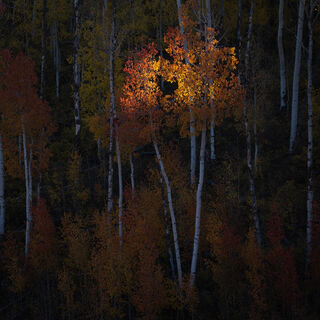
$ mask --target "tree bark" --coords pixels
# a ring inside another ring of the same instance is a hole
[[[199,178],[197,190],[196,201],[196,209],[195,228],[193,248],[190,277],[190,287],[192,288],[194,284],[196,273],[198,253],[199,244],[200,236],[200,225],[201,215],[202,197],[203,183],[204,179],[205,161],[206,137],[206,124],[205,121],[202,128],[201,137],[200,155],[199,172]]]
[[[215,160],[216,157],[215,152],[215,124],[213,118],[210,121],[210,160]],[[211,8],[210,0],[206,0],[206,14],[207,24],[209,28],[212,28]],[[210,106],[213,110],[214,106],[213,102],[211,99],[210,101]]]
[[[26,222],[25,243],[25,256],[27,256],[29,251],[30,233],[32,218],[31,210],[32,194],[32,190],[31,169],[31,165],[30,161],[31,159],[28,160],[28,156],[27,145],[25,129],[24,124],[22,119],[22,131],[23,143],[24,159],[25,179],[26,195],[25,200],[26,198]]]
[[[211,28],[212,27],[212,23],[211,8],[211,2],[210,0],[206,0],[206,18],[207,26]]]
[[[3,152],[2,137],[0,132],[0,236],[3,235],[4,235],[5,229],[5,207],[4,188],[4,167]]]
[[[241,29],[242,11],[242,0],[238,0],[238,14],[237,29],[237,33],[238,51],[238,59],[241,64],[241,48],[242,44]]]
[[[118,135],[116,135],[116,152],[118,167],[118,176],[119,192],[118,213],[119,233],[120,245],[120,249],[122,249],[122,245],[123,239],[122,241],[123,235],[122,220],[123,200],[123,192],[122,173],[121,156],[120,149]]]
[[[258,154],[258,146],[257,127],[257,89],[255,84],[254,87],[254,93],[253,112],[253,125],[254,143],[254,170],[255,172],[257,168]]]
[[[109,62],[110,62],[109,70],[110,92],[110,121],[109,119],[110,126],[109,133],[110,131],[109,142],[109,157],[108,180],[108,193],[107,197],[108,199],[107,208],[108,214],[112,210],[113,202],[112,196],[113,190],[113,142],[114,128],[115,106],[114,83],[114,63],[115,31],[114,10],[112,16],[112,28],[110,36],[110,58]]]
[[[300,77],[301,57],[302,38],[303,34],[304,11],[305,5],[305,0],[300,0],[299,7],[298,19],[297,34],[296,40],[295,59],[293,79],[292,94],[292,100],[291,121],[290,138],[289,153],[292,153],[295,147],[296,142],[297,124],[298,115],[299,93],[299,81]]]
[[[308,269],[310,262],[310,257],[312,249],[312,236],[313,214],[313,180],[312,176],[313,148],[313,116],[312,93],[312,66],[313,44],[313,34],[312,17],[314,5],[312,0],[310,0],[310,4],[308,22],[309,35],[308,54],[308,61],[307,65],[308,71],[308,85],[307,89],[308,107],[308,138],[307,161],[307,177],[308,181],[307,190],[307,213],[306,236],[307,244],[306,265],[306,269]]]
[[[171,189],[168,177],[165,170],[159,150],[158,146],[154,138],[153,139],[153,143],[156,154],[160,168],[160,171],[166,185],[167,192],[167,196],[171,221],[172,229],[174,244],[176,261],[179,287],[181,288],[182,282],[182,272],[181,265],[180,252],[178,240],[178,235],[176,226],[176,222],[174,210],[173,206],[172,195]]]
[[[43,102],[44,99],[45,87],[45,74],[46,54],[46,30],[47,26],[46,21],[47,4],[46,0],[43,0],[42,22],[42,30],[41,49],[41,69],[40,88],[40,98]]]
[[[247,82],[248,77],[249,65],[250,49],[251,45],[251,41],[253,22],[253,16],[254,0],[251,0],[250,12],[249,17],[249,21],[247,38],[247,42],[245,56],[245,78]]]
[[[34,39],[35,31],[35,22],[36,10],[36,6],[37,0],[34,0],[33,2],[32,17],[32,40]]]
[[[251,149],[251,138],[248,120],[247,109],[247,104],[245,104],[244,111],[244,116],[246,133],[247,151],[247,164],[249,176],[250,190],[251,191],[252,205],[253,217],[255,226],[257,242],[260,249],[261,248],[262,236],[261,238],[260,220],[258,214],[257,204],[256,197],[255,184],[252,165],[251,154],[252,154]]]
[[[251,139],[251,135],[249,126],[247,105],[249,104],[245,100],[244,110],[243,110],[245,126],[246,137],[247,147],[247,163],[249,178],[250,189],[252,201],[253,220],[254,220],[257,242],[260,249],[261,247],[262,239],[260,225],[260,220],[258,214],[255,185],[253,169],[252,164],[252,154]],[[249,71],[248,73],[249,65],[249,59],[250,53],[251,39],[253,19],[253,12],[254,0],[252,0],[251,3],[249,19],[248,33],[246,49],[245,56],[245,71],[244,69],[245,77],[244,81],[247,86],[248,81]]]
[[[171,270],[172,280],[175,281],[176,277],[175,273],[174,260],[171,246],[170,233],[168,218],[167,208],[167,204],[165,198],[163,183],[163,181],[161,177],[160,179],[160,184],[162,199],[163,205],[163,209],[165,222],[165,226],[167,243],[168,252]]]
[[[56,96],[59,100],[60,94],[60,73],[61,63],[60,50],[58,38],[58,35],[56,21],[55,19],[54,21],[50,28],[51,30],[52,42],[52,46],[53,62],[55,70],[56,86]]]
[[[134,198],[135,188],[134,173],[134,169],[133,156],[131,152],[130,155],[130,175],[131,185],[132,195],[132,199]]]
[[[285,60],[283,44],[283,18],[284,0],[280,0],[279,3],[278,24],[278,48],[280,64],[280,111],[284,110],[285,107],[286,109],[286,71]]]
[[[79,0],[74,0],[74,36],[73,43],[74,41],[73,66],[74,88],[73,87],[74,105],[75,129],[75,137],[76,145],[79,144],[80,140],[81,118],[80,120],[80,107],[81,109],[79,92],[80,86],[80,73],[79,60],[78,62],[79,56],[79,48],[80,26],[79,1]]]
[[[192,184],[193,184],[195,180],[196,162],[196,142],[195,127],[193,111],[190,108],[190,144],[191,148],[190,153],[190,180]],[[183,36],[184,32],[184,28],[182,23],[181,2],[180,0],[177,0],[178,17],[180,32]],[[184,49],[187,50],[187,41],[185,40],[183,44],[184,45]]]

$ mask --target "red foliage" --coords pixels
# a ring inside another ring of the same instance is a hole
[[[47,103],[39,98],[36,86],[38,82],[37,76],[34,70],[34,63],[31,58],[20,52],[13,58],[8,50],[4,50],[0,52],[0,111],[2,115],[1,128],[4,138],[5,151],[16,149],[16,138],[25,130],[27,148],[32,148],[33,159],[38,161],[33,162],[33,170],[39,172],[47,167],[50,154],[47,147],[48,138],[53,132],[55,128],[50,116],[50,109]],[[12,151],[8,157],[8,161],[5,162],[9,173],[16,176],[15,167],[12,163],[16,156]]]
[[[125,136],[121,138],[126,144],[135,145],[140,144],[146,140],[150,141],[150,134],[158,127],[159,115],[160,111],[157,107],[160,101],[161,93],[158,83],[158,76],[159,64],[155,58],[158,52],[153,44],[150,44],[133,57],[128,60],[123,71],[126,73],[126,81],[123,87],[122,94],[120,101],[122,109],[122,125],[124,129],[119,131],[125,132]],[[130,140],[130,136],[134,138]]]
[[[55,264],[55,256],[54,254],[57,248],[56,231],[54,223],[52,218],[48,211],[45,200],[40,198],[37,205],[32,211],[33,217],[32,233],[31,237],[30,250],[30,263],[39,271],[46,270],[51,267]]]
[[[4,15],[4,13],[6,12],[7,6],[6,8],[5,4],[0,3],[0,16]]]

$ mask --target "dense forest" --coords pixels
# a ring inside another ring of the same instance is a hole
[[[0,312],[0,319],[182,319],[319,319],[320,307],[320,0],[0,0]]]

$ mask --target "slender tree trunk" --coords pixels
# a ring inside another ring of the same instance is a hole
[[[203,183],[204,179],[205,161],[206,137],[206,124],[205,121],[202,128],[201,137],[200,157],[199,170],[199,180],[197,189],[196,202],[196,209],[195,228],[193,248],[190,277],[190,287],[193,287],[196,275],[198,252],[200,236],[200,225],[201,215],[202,197]]]
[[[101,139],[102,138],[98,137],[97,142],[97,155],[100,162],[101,164],[102,160],[101,145]]]
[[[300,66],[301,68],[301,50],[302,44],[303,28],[304,16],[305,0],[300,0],[298,18],[297,34],[296,41],[295,59],[293,79],[292,94],[292,100],[291,121],[290,140],[289,153],[292,153],[295,147],[296,141],[297,124],[298,114],[299,92]]]
[[[59,43],[58,38],[58,34],[56,20],[54,20],[54,21],[50,28],[51,30],[52,42],[52,46],[53,62],[55,70],[56,86],[56,96],[59,100],[60,94],[60,75],[61,61]]]
[[[247,147],[247,164],[249,176],[250,189],[251,193],[252,201],[252,205],[253,217],[255,226],[257,242],[260,249],[261,247],[262,238],[261,235],[260,222],[258,214],[257,204],[256,197],[255,184],[253,172],[251,156],[252,152],[251,151],[251,138],[248,120],[247,109],[247,104],[245,104],[244,111],[244,116],[246,133]]]
[[[174,260],[171,246],[170,233],[168,218],[167,207],[164,191],[163,182],[162,178],[160,178],[160,184],[162,199],[163,205],[163,209],[165,222],[165,226],[167,243],[168,252],[171,270],[172,279],[174,282],[176,278],[175,273]]]
[[[167,192],[167,196],[171,221],[172,229],[174,244],[175,252],[178,277],[179,286],[181,287],[182,283],[182,274],[181,265],[180,252],[178,240],[178,236],[177,232],[175,215],[173,206],[172,195],[170,184],[164,167],[157,143],[156,143],[155,139],[153,139],[153,143],[156,154],[160,168],[161,174],[163,178],[166,185]]]
[[[210,28],[212,28],[212,22],[211,7],[211,2],[210,0],[206,0],[206,18],[207,26]]]
[[[113,191],[113,131],[114,127],[113,120],[113,113],[110,105],[110,117],[109,144],[109,154],[108,173],[108,183],[107,202],[107,213],[111,212],[113,204],[113,197],[112,199]]]
[[[159,23],[159,33],[160,37],[159,42],[160,55],[162,59],[163,57],[163,50],[162,45],[163,33],[162,28],[163,30],[163,24],[162,20],[163,12],[163,0],[160,0],[160,6]],[[163,92],[164,82],[163,77],[161,75],[161,78],[160,87]]]
[[[210,160],[214,160],[216,159],[215,148],[215,127],[214,120],[211,120],[210,123]],[[210,105],[212,109],[213,107],[213,102],[210,102]]]
[[[247,105],[248,104],[246,100],[243,112],[244,116],[245,127],[247,147],[247,163],[249,178],[250,189],[252,201],[253,220],[254,220],[257,242],[259,248],[261,248],[262,236],[261,237],[260,220],[258,214],[255,185],[253,169],[252,164],[252,154],[251,139],[251,135],[249,126]],[[245,71],[244,69],[245,77],[244,81],[248,85],[248,75],[250,50],[252,29],[253,17],[253,12],[254,0],[252,0],[251,3],[249,19],[248,34],[246,50],[245,55]]]
[[[195,180],[196,162],[196,143],[195,126],[195,122],[193,112],[190,108],[190,136],[191,134],[190,141],[191,148],[190,159],[190,179],[192,184],[193,184]],[[182,23],[181,2],[180,0],[177,0],[178,17],[180,32],[183,36],[184,32],[184,29]],[[184,49],[187,50],[187,41],[184,41],[183,46],[184,44]]]
[[[219,28],[221,32],[223,28],[224,18],[224,0],[221,0],[220,16]]]
[[[41,69],[40,88],[40,98],[43,102],[44,99],[45,87],[45,74],[46,54],[46,30],[47,26],[46,21],[47,3],[46,0],[43,0],[42,17],[42,30],[41,49]]]
[[[30,168],[30,164],[28,160],[27,144],[26,139],[26,135],[23,120],[22,121],[22,135],[23,139],[24,161],[25,177],[26,197],[26,222],[25,243],[25,256],[28,256],[30,237],[30,231],[32,219],[31,211],[32,191],[32,181],[30,181],[31,176],[30,175],[31,171]],[[30,189],[31,186],[31,191]]]
[[[123,240],[122,241],[123,235],[122,220],[123,200],[123,192],[122,173],[121,156],[120,149],[118,135],[116,135],[116,152],[118,167],[118,174],[119,194],[119,204],[118,202],[119,207],[118,210],[119,210],[118,214],[119,226],[119,232],[120,244],[120,248],[122,248],[122,244]]]
[[[254,89],[254,94],[253,113],[253,124],[254,142],[254,147],[255,145],[254,152],[254,172],[257,168],[258,154],[258,146],[257,127],[257,89],[255,84]]]
[[[0,236],[3,235],[4,235],[5,229],[5,207],[4,188],[4,165],[3,154],[2,137],[0,132]]]
[[[28,166],[28,170],[29,180],[28,178],[29,186],[29,195],[30,211],[32,208],[32,184],[33,186],[32,179],[32,170],[31,172],[32,167],[31,166],[32,162],[32,158],[33,154],[32,155],[33,149],[33,141],[31,141],[29,148],[29,157]]]
[[[240,63],[241,61],[241,51],[242,43],[241,30],[242,12],[242,0],[238,0],[238,14],[237,29],[237,33],[238,51],[238,59]]]
[[[80,0],[74,0],[74,36],[73,43],[74,41],[73,66],[74,88],[73,87],[74,105],[75,129],[75,137],[76,145],[80,143],[80,131],[81,127],[80,112],[81,105],[80,104],[80,97],[79,93],[80,85],[80,78],[79,55],[79,48],[80,26],[79,1]]]
[[[308,59],[307,68],[308,66],[308,86],[307,90],[308,106],[308,138],[307,161],[307,176],[308,180],[307,193],[307,215],[306,236],[307,244],[306,265],[306,269],[308,269],[310,262],[310,257],[312,249],[312,241],[313,207],[313,181],[312,177],[313,147],[313,135],[312,131],[313,127],[312,120],[313,122],[313,116],[312,93],[312,66],[313,44],[313,34],[312,17],[314,5],[312,0],[310,0],[310,7],[308,21],[309,36]]]
[[[108,200],[107,209],[109,213],[112,210],[113,202],[112,196],[113,190],[113,146],[114,124],[115,106],[114,83],[114,60],[115,32],[114,10],[112,16],[112,28],[110,38],[110,65],[109,70],[110,92],[110,126],[109,149],[109,157],[108,180]]]
[[[41,204],[40,203],[41,195],[41,189],[42,177],[42,173],[40,173],[39,176],[39,180],[37,184],[37,205]]]
[[[131,152],[130,155],[130,177],[131,183],[132,195],[132,199],[134,198],[135,188],[134,173],[134,169],[133,156]]]
[[[251,2],[249,18],[248,32],[247,39],[247,43],[245,55],[245,78],[247,82],[248,77],[249,65],[250,49],[251,45],[251,41],[253,22],[253,16],[254,0],[251,0]]]
[[[213,117],[210,121],[210,160],[215,160],[216,157],[215,152],[215,125]],[[211,5],[210,0],[206,0],[206,8],[207,24],[209,28],[212,28],[211,8]],[[210,100],[210,107],[214,109],[214,105],[212,100]]]
[[[285,60],[283,44],[283,18],[284,0],[280,0],[279,2],[278,33],[278,48],[280,64],[280,111],[284,110],[286,106],[286,71]]]
[[[22,149],[21,142],[22,139],[20,134],[19,133],[18,140],[19,156],[19,166],[22,167],[22,160],[21,162],[22,155],[21,157],[22,153]]]
[[[35,22],[36,10],[36,6],[37,0],[34,0],[33,3],[32,18],[32,40],[34,39],[35,31]]]

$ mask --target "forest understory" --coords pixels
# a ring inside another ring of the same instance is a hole
[[[64,319],[68,320],[91,319],[260,320],[318,320],[320,312],[320,0],[0,0],[0,319]]]

